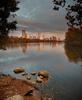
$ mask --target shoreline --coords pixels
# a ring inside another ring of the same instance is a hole
[[[15,95],[19,95],[23,97],[24,99],[25,100],[42,100],[41,97],[42,99],[41,94],[41,93],[37,87],[36,89],[36,86],[32,84],[32,83],[21,79],[13,78],[13,77],[9,75],[1,74],[0,77],[0,100],[6,100],[11,97]],[[32,94],[30,95],[29,93],[32,89]]]

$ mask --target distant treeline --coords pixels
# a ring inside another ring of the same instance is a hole
[[[74,27],[70,28],[69,28],[67,33],[66,34],[65,42],[66,44],[75,45],[81,45],[82,47],[82,29],[76,28],[72,28]]]
[[[7,37],[1,36],[0,39],[0,43],[6,43],[4,42],[9,43],[23,43],[36,42],[64,42],[62,40],[58,40],[52,39],[51,40],[47,39],[42,40],[40,39],[29,39],[20,37],[16,37],[10,36],[12,37]]]

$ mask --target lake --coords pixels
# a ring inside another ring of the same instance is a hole
[[[13,69],[20,66],[24,67],[27,72],[37,71],[42,70],[47,70],[49,73],[50,77],[46,84],[41,85],[41,92],[42,90],[44,94],[47,94],[53,98],[53,100],[82,100],[82,47],[79,47],[67,46],[63,43],[30,43],[26,44],[17,44],[7,45],[4,50],[2,47],[0,50],[0,72],[2,72],[18,78],[24,78],[20,75],[15,75],[17,74],[13,73]]]

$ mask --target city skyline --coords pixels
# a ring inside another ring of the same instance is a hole
[[[44,35],[45,38],[49,38],[53,36],[57,37],[55,38],[60,38],[62,40],[66,39],[65,38],[65,32],[60,31],[50,32],[30,32],[26,30],[25,29],[25,33],[31,37],[34,37],[32,36],[37,37],[38,37],[38,35],[39,33],[42,38]],[[22,30],[18,31],[11,31],[9,35],[10,36],[14,36],[21,37],[22,35]]]

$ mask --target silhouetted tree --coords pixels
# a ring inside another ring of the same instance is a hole
[[[15,21],[10,21],[7,19],[11,16],[15,17],[14,16],[14,12],[18,10],[19,8],[18,9],[17,4],[20,3],[16,0],[0,0],[0,36],[8,36],[8,34],[9,30],[13,30],[17,28],[16,27],[17,22]]]
[[[65,6],[66,0],[55,0],[53,1],[54,5],[54,9],[53,7],[54,10],[59,10],[60,6],[63,7]]]
[[[65,38],[66,42],[65,40],[66,45],[70,44],[75,45],[82,45],[82,0],[73,0],[71,4],[70,2],[70,6],[69,4],[66,4],[67,0],[56,0],[52,1],[54,2],[54,10],[59,10],[60,7],[65,7],[65,8],[67,12],[67,13],[65,17],[67,20],[67,24],[69,27],[68,28],[68,32],[66,32],[66,40]]]
[[[66,34],[66,43],[69,44],[78,45],[82,45],[82,0],[74,0],[74,3],[72,5],[68,5],[66,9],[67,11],[66,19],[69,21],[67,23],[69,27],[68,29],[68,32]]]
[[[82,29],[72,27],[67,29],[69,30],[66,32],[66,40],[65,38],[66,44],[76,45],[80,45],[81,47],[82,43]]]
[[[68,26],[73,27],[75,27],[82,28],[82,0],[73,0],[73,3],[69,5],[68,3],[67,8],[65,5],[67,0],[55,0],[53,1],[54,3],[54,10],[59,10],[60,7],[65,7],[67,12],[66,16],[64,17],[69,21],[67,22]],[[71,2],[71,1],[70,0],[70,2]]]
[[[68,5],[67,9],[66,7],[67,12],[66,19],[68,20],[68,24],[67,22],[68,26],[74,27],[72,26],[80,28],[81,30],[82,26],[82,0],[74,0],[74,4],[72,5]]]

